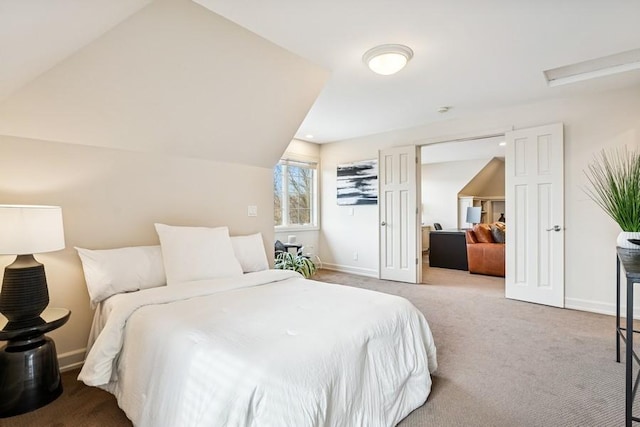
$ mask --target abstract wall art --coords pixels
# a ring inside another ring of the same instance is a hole
[[[377,205],[377,194],[378,164],[377,160],[368,160],[339,165],[337,165],[337,205]]]

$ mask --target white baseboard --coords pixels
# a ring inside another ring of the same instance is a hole
[[[608,315],[615,316],[616,312],[616,306],[614,303],[610,303],[572,298],[565,298],[565,308]],[[634,308],[634,319],[640,319],[640,308]],[[624,319],[626,315],[626,305],[621,305],[621,315]]]
[[[84,362],[86,348],[79,349],[60,354],[58,356],[58,363],[60,367],[61,372],[68,371],[80,367]]]
[[[343,265],[328,263],[323,261],[322,265],[323,269],[347,273],[374,278],[378,278],[378,271],[373,269]]]

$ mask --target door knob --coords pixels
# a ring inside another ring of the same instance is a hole
[[[547,231],[553,231],[557,232],[561,231],[561,227],[558,225],[554,225],[553,227],[546,230]]]
[[[386,226],[387,225],[385,221],[382,221],[381,224],[381,226]]]

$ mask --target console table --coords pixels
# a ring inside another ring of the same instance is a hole
[[[0,315],[0,340],[9,342],[4,346],[0,348],[0,419],[25,413],[41,407],[55,400],[62,392],[62,385],[54,341],[43,334],[60,327],[66,323],[70,316],[70,311],[63,308],[46,308],[37,319],[17,322],[10,322],[4,316]]]
[[[635,385],[633,379],[633,360],[640,361],[633,349],[633,333],[640,333],[633,328],[633,319],[634,283],[640,283],[640,250],[636,249],[626,249],[618,247],[616,261],[616,276],[617,280],[616,295],[616,361],[620,363],[620,340],[622,339],[625,343],[625,426],[631,427],[633,421],[640,421],[640,418],[633,416],[633,401],[637,390],[640,373],[636,376]],[[626,296],[627,300],[626,309],[626,323],[625,327],[621,327],[621,317],[620,313],[621,297],[621,264],[624,268],[626,279]]]
[[[468,264],[465,233],[465,230],[435,230],[430,232],[430,238],[429,263],[430,267],[437,267],[462,270],[468,270]]]

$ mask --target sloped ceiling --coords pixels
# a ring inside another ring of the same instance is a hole
[[[481,170],[460,190],[459,195],[485,197],[505,197],[505,167],[504,160],[499,158],[494,158],[489,161],[485,167]]]
[[[28,0],[1,0],[0,5],[0,88],[0,101],[80,48],[86,45],[143,7],[149,4],[152,0]]]
[[[290,141],[328,78],[325,70],[289,52],[188,0],[156,0],[6,98],[0,105],[0,134],[45,140],[145,151],[270,167],[274,165]]]

